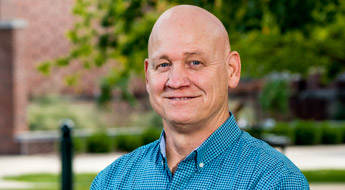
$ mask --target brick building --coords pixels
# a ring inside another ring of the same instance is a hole
[[[76,93],[93,94],[97,86],[96,77],[105,73],[105,69],[91,71],[93,74],[81,74],[83,83],[78,85],[78,90],[67,87],[62,79],[65,75],[73,73],[79,70],[81,66],[76,63],[67,68],[55,69],[52,76],[44,76],[36,70],[37,65],[42,62],[47,60],[51,60],[67,54],[70,48],[69,42],[66,38],[66,33],[73,25],[74,18],[71,12],[73,6],[74,0],[0,0],[0,141],[0,154],[16,154],[23,152],[23,148],[16,139],[17,135],[28,130],[26,118],[26,107],[29,97],[42,95],[48,93]]]

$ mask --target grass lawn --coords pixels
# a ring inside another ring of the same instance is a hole
[[[11,180],[25,182],[30,182],[34,184],[34,189],[56,190],[60,189],[60,178],[58,175],[41,173],[42,174],[32,174],[16,176],[11,176],[5,177],[5,180]],[[306,170],[302,171],[310,183],[345,183],[345,170]],[[92,181],[96,175],[96,173],[84,173],[82,174],[78,174],[74,176],[75,182],[74,186],[76,190],[89,189],[90,185],[91,185]]]
[[[302,171],[305,176],[308,180],[309,183],[326,183],[328,182],[345,183],[345,170],[304,170],[306,171]]]
[[[60,176],[55,174],[41,173],[39,174],[28,174],[17,176],[10,176],[3,178],[6,180],[25,182],[29,182],[34,184],[33,189],[56,190],[62,189],[60,184],[61,182]],[[93,179],[94,179],[97,174],[95,173],[81,173],[83,174],[78,174],[74,176],[74,189],[78,190],[82,190],[89,189]],[[26,190],[30,190],[32,189],[28,189]]]

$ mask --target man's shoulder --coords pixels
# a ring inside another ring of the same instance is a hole
[[[308,187],[308,182],[300,170],[285,155],[273,148],[265,142],[261,140],[255,138],[244,132],[240,138],[238,142],[237,146],[243,150],[239,153],[242,161],[247,163],[243,163],[246,171],[251,170],[252,174],[265,180],[261,180],[267,182],[263,183],[261,185],[272,185],[274,184],[267,183],[269,181],[279,183],[274,185],[284,185],[289,183],[298,185],[299,184],[304,187]]]
[[[104,188],[111,184],[116,185],[116,182],[123,181],[125,180],[119,179],[120,178],[128,176],[130,173],[134,173],[142,167],[142,165],[148,162],[153,160],[158,153],[159,144],[159,140],[156,141],[140,147],[129,153],[122,156],[109,165],[98,174],[94,180],[91,189],[95,189]]]
[[[265,142],[259,139],[255,138],[248,134],[249,133],[244,132],[241,138],[242,143],[244,148],[252,158],[253,161],[255,162],[256,168],[260,170],[260,169],[268,171],[271,170],[272,172],[279,171],[280,174],[285,175],[285,174],[289,175],[302,174],[301,172],[294,163],[292,163],[290,159],[282,153],[272,147]]]
[[[257,158],[256,161],[260,164],[268,164],[268,166],[274,166],[275,163],[277,168],[279,166],[283,167],[286,167],[286,169],[294,171],[294,170],[299,171],[299,169],[282,153],[272,147],[265,142],[252,136],[245,132],[244,132],[240,140],[243,147],[248,153]]]

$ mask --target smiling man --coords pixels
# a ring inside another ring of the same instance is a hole
[[[162,117],[164,129],[160,139],[152,143],[139,148],[132,152],[118,159],[99,174],[92,184],[91,189],[309,189],[308,182],[298,168],[286,157],[265,143],[240,130],[237,126],[234,117],[228,109],[228,89],[236,87],[240,79],[241,63],[239,53],[231,50],[227,32],[222,23],[213,15],[207,11],[198,7],[187,5],[181,5],[172,8],[163,13],[154,25],[149,40],[148,51],[148,57],[145,61],[145,72],[146,86],[153,109]]]

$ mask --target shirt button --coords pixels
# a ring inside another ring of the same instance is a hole
[[[200,162],[202,163],[199,163],[199,167],[201,168],[204,167],[204,163]]]

